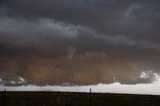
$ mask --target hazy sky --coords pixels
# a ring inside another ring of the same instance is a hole
[[[0,83],[7,85],[31,84],[42,85],[87,85],[103,83],[108,84],[116,81],[125,84],[149,83],[155,80],[155,73],[160,74],[160,22],[160,0],[1,0],[0,3],[0,79]],[[21,80],[25,78],[25,83]]]

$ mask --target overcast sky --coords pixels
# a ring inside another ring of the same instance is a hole
[[[7,85],[31,84],[42,85],[62,85],[66,84],[71,85],[95,85],[101,83],[107,84],[115,82],[115,80],[123,84],[129,84],[150,83],[154,81],[157,74],[160,74],[160,35],[160,0],[79,0],[1,0],[0,3],[0,79],[1,79],[0,83]],[[142,73],[148,77],[141,77]],[[25,79],[25,84],[21,78]],[[17,82],[21,81],[21,83]]]

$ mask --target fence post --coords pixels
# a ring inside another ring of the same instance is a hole
[[[5,87],[3,94],[3,98],[2,105],[5,106],[6,104],[6,91],[7,91]]]
[[[90,106],[91,106],[91,87],[90,89]]]

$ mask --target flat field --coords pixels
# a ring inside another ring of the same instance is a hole
[[[102,93],[84,93],[66,92],[12,92],[6,91],[4,92],[0,92],[0,106],[160,106],[160,96],[152,95],[142,95],[124,94],[120,94]]]

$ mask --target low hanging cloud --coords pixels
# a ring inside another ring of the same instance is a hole
[[[110,35],[102,35],[89,28],[81,26],[78,26],[71,24],[63,22],[58,22],[52,19],[41,18],[37,20],[31,20],[29,21],[22,18],[9,18],[5,17],[0,19],[0,23],[1,43],[5,45],[5,44],[14,48],[24,48],[30,46],[34,48],[44,49],[56,44],[59,45],[64,41],[64,43],[73,44],[73,42],[78,40],[79,44],[77,45],[82,45],[84,37],[85,39],[89,41],[85,43],[94,42],[95,44],[100,42],[97,41],[101,41],[102,45],[106,46],[109,45],[114,46],[131,47],[135,47],[139,46],[140,48],[144,48],[159,49],[159,44],[148,41],[137,41],[128,37],[124,35],[118,35],[114,36]]]
[[[53,85],[86,85],[102,83],[113,83],[115,80],[121,83],[129,84],[146,83],[150,83],[156,79],[153,73],[159,73],[160,44],[159,41],[160,40],[159,33],[160,23],[159,19],[160,15],[160,2],[157,0],[153,1],[147,0],[138,0],[132,1],[123,0],[120,2],[117,0],[61,0],[18,0],[15,1],[11,0],[3,0],[0,4],[0,79],[8,83],[5,85],[13,85],[21,79],[18,78],[24,78],[27,82],[23,84],[31,84],[44,85],[48,84]],[[151,72],[147,70],[153,70]],[[140,78],[141,72],[142,76]]]
[[[90,89],[92,89],[92,92],[101,93],[116,93],[137,94],[154,95],[160,95],[159,91],[160,91],[158,88],[160,83],[159,76],[158,74],[154,73],[156,78],[154,79],[157,79],[153,82],[148,84],[137,84],[133,85],[121,84],[119,82],[115,82],[111,84],[106,84],[100,83],[96,85],[79,86],[49,86],[51,85],[42,86],[30,85],[14,87],[4,86],[0,85],[0,91],[5,91],[3,90],[12,91],[60,91],[65,92],[63,91],[72,92],[89,92]],[[144,76],[144,74],[146,75],[148,74],[144,72],[140,75]],[[0,81],[1,83],[1,79]]]
[[[60,22],[59,23],[51,19],[40,19],[33,21],[28,21],[21,18],[2,18],[1,17],[0,22],[1,43],[7,44],[11,44],[9,45],[15,47],[22,47],[22,48],[26,47],[30,45],[34,47],[43,47],[44,45],[44,48],[51,45],[47,44],[49,43],[56,42],[56,40],[63,39],[72,39],[78,36],[78,27],[72,26],[74,25],[67,24]]]

